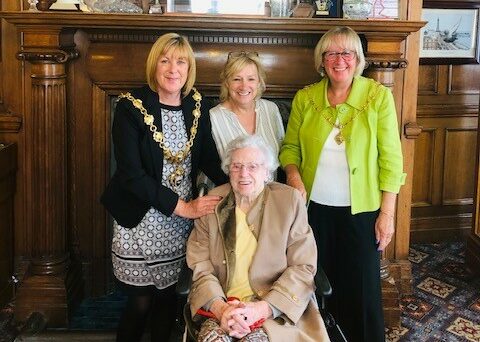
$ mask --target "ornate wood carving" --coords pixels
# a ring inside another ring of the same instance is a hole
[[[32,167],[36,173],[36,181],[33,186],[31,205],[38,224],[33,227],[33,232],[36,236],[36,242],[34,255],[41,259],[46,255],[53,256],[53,260],[64,255],[66,246],[64,229],[66,225],[66,174],[65,170],[66,150],[66,119],[65,64],[35,63],[37,60],[31,60],[35,64],[32,64],[32,85],[30,121],[34,129],[30,133],[32,143],[30,146],[33,158]],[[44,260],[46,264],[50,263],[49,258]],[[53,204],[51,208],[46,207],[49,203]],[[43,61],[42,56],[38,57]]]
[[[401,322],[400,319],[401,313],[400,306],[400,296],[405,293],[401,292],[405,286],[397,285],[397,281],[401,281],[392,276],[391,267],[398,267],[398,260],[396,265],[391,263],[388,258],[388,254],[392,255],[396,254],[391,251],[395,247],[390,244],[387,249],[381,253],[380,272],[382,283],[382,294],[384,311],[386,324],[390,326],[399,326]],[[405,69],[409,63],[405,59],[392,57],[393,56],[390,52],[386,51],[385,56],[380,56],[380,52],[375,52],[373,58],[368,59],[367,64],[366,74],[375,79],[393,91],[395,84],[394,72],[399,69]],[[404,264],[409,264],[408,260],[404,260]]]
[[[9,113],[0,113],[0,133],[18,133],[22,124],[22,118],[19,116]]]
[[[387,87],[393,89],[394,85],[394,72],[399,69],[405,69],[409,63],[406,60],[402,59],[389,58],[387,54],[382,60],[376,56],[373,58],[367,58],[367,68],[365,72],[368,76],[375,79]],[[377,55],[379,54],[377,51]]]
[[[380,69],[404,69],[407,67],[408,63],[405,59],[395,60],[379,60],[372,58],[367,60],[367,68]]]
[[[18,59],[35,63],[44,62],[60,63],[64,63],[71,59],[74,59],[78,57],[78,51],[74,50],[65,51],[61,50],[61,51],[46,52],[38,51],[23,51],[18,53],[17,56]]]
[[[244,36],[233,36],[229,34],[222,33],[212,34],[204,34],[192,32],[183,33],[191,43],[229,44],[274,45],[303,45],[310,46],[316,43],[319,39],[318,35],[312,36],[295,36],[287,37],[273,33],[268,35],[262,34],[255,34],[249,33]],[[89,32],[89,37],[92,42],[100,43],[101,42],[131,42],[140,43],[138,42],[153,43],[161,35],[157,33],[140,33],[133,31],[130,32],[106,33]]]
[[[415,122],[409,122],[411,123],[407,123],[404,127],[404,134],[407,139],[417,139],[420,134],[422,131],[422,126],[420,126]]]
[[[35,242],[32,248],[32,261],[26,277],[19,287],[15,313],[17,319],[21,321],[26,319],[31,313],[33,302],[40,307],[39,311],[47,317],[51,327],[62,327],[68,324],[68,312],[65,303],[74,300],[80,293],[81,279],[72,284],[71,280],[78,277],[80,273],[75,277],[75,265],[72,265],[67,247],[67,170],[66,166],[67,148],[66,77],[65,62],[78,56],[78,52],[74,50],[38,51],[22,51],[17,54],[17,58],[31,63],[31,87],[30,110],[26,118],[31,127],[28,136],[27,152],[31,159],[30,166],[35,179],[31,182],[30,197],[27,209],[36,219],[30,230]],[[31,31],[24,35],[35,35]]]

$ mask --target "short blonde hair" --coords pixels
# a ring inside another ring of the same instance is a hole
[[[349,27],[345,26],[338,27],[335,27],[326,32],[320,39],[315,48],[314,55],[315,67],[321,76],[326,76],[323,63],[323,55],[330,48],[332,44],[342,42],[345,48],[355,51],[357,61],[357,65],[354,76],[358,76],[362,74],[366,64],[361,41],[357,33]]]
[[[223,102],[227,101],[229,97],[228,81],[237,73],[244,68],[249,65],[255,65],[256,67],[259,79],[259,86],[256,97],[257,101],[261,97],[266,88],[266,76],[265,71],[260,61],[258,54],[254,52],[231,52],[223,69],[220,75],[221,86],[220,89],[220,101]]]
[[[184,57],[187,59],[189,66],[187,79],[182,89],[182,94],[185,96],[189,94],[195,82],[196,76],[196,66],[195,57],[191,46],[186,37],[180,35],[176,33],[166,33],[158,38],[152,47],[149,53],[146,64],[146,76],[147,82],[152,91],[158,92],[158,83],[156,77],[157,65],[159,58],[170,52],[179,57]]]

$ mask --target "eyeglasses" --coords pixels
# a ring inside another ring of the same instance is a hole
[[[344,61],[350,61],[354,59],[356,54],[355,51],[349,50],[345,50],[341,52],[327,51],[323,53],[324,59],[327,61],[332,61],[336,60],[338,56],[341,56]]]
[[[259,56],[258,52],[252,51],[254,52],[238,51],[231,51],[233,52],[229,52],[228,57],[227,59],[229,60],[232,58],[236,58],[243,57],[252,58],[259,57]]]
[[[263,164],[253,163],[245,163],[247,164],[239,163],[231,163],[229,167],[230,171],[233,172],[240,172],[244,166],[248,172],[253,173],[259,170],[260,168]]]

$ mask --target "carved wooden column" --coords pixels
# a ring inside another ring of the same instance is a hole
[[[390,272],[390,267],[397,262],[408,265],[409,277],[411,280],[411,269],[408,261],[396,261],[390,262],[388,259],[394,257],[395,253],[391,251],[395,246],[395,237],[385,251],[381,253],[381,268],[380,273],[382,281],[382,293],[385,322],[385,326],[400,326],[401,322],[400,297],[401,293],[395,279]],[[368,58],[368,68],[365,73],[369,77],[373,78],[387,87],[393,90],[395,82],[394,79],[394,74],[396,70],[406,68],[408,62],[399,56],[398,52],[389,54],[388,51],[382,56],[378,51],[372,51],[373,58]],[[394,226],[398,227],[397,218]]]
[[[25,277],[18,290],[15,311],[16,320],[23,321],[33,312],[39,312],[44,315],[49,327],[67,327],[69,310],[73,303],[81,296],[82,283],[79,268],[71,262],[68,250],[67,217],[67,148],[66,75],[66,62],[77,57],[78,53],[69,46],[63,49],[64,39],[59,31],[37,33],[24,31],[24,44],[21,52],[17,53],[17,58],[30,64],[30,75],[24,76],[31,79],[30,99],[25,118],[27,167],[32,179],[27,180],[29,195],[26,211],[32,213],[29,230],[33,238],[31,263]]]

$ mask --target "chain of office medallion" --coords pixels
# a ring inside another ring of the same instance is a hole
[[[323,112],[323,110],[320,110],[316,103],[315,103],[309,89],[314,85],[310,85],[305,87],[308,98],[311,103],[313,107],[332,127],[336,127],[341,131],[347,126],[351,123],[362,113],[363,113],[370,103],[377,95],[381,88],[381,84],[377,82],[375,90],[369,95],[369,97],[363,107],[354,113],[348,121],[342,124],[343,123],[336,124],[336,119],[333,115],[331,116],[326,116]]]
[[[192,112],[194,117],[193,124],[190,131],[190,137],[186,144],[185,149],[175,154],[165,145],[163,132],[158,132],[157,126],[153,123],[154,119],[153,115],[149,114],[143,105],[142,101],[132,96],[129,92],[120,94],[118,98],[125,98],[131,101],[135,108],[139,109],[141,113],[144,117],[144,121],[148,126],[153,135],[153,139],[157,142],[164,152],[164,158],[175,164],[179,164],[188,156],[197,132],[198,124],[201,113],[200,109],[202,96],[194,87],[193,89],[194,92],[193,97],[195,101],[195,107]]]

